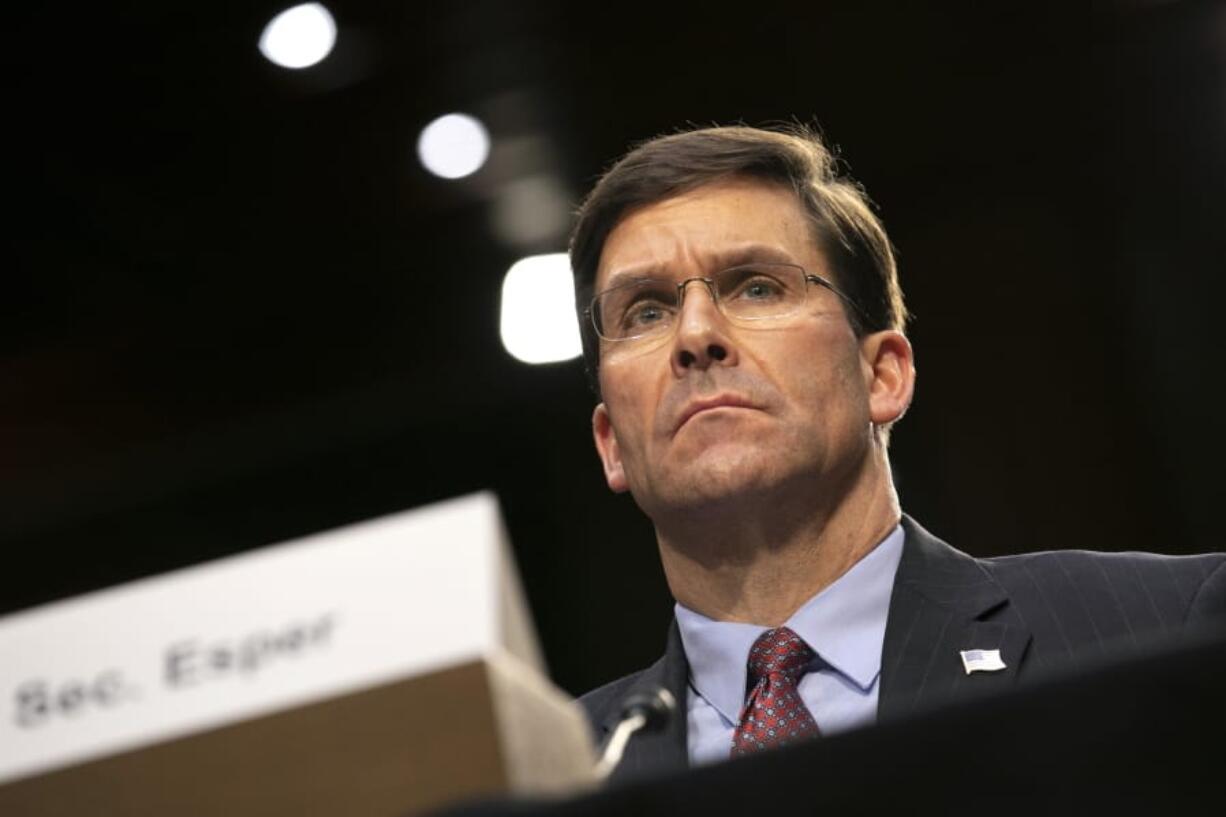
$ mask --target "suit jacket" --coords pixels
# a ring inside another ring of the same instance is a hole
[[[893,587],[883,645],[878,708],[878,721],[888,721],[950,702],[1005,691],[1022,682],[1060,672],[1075,672],[1201,627],[1221,626],[1226,619],[1226,553],[1196,556],[1060,551],[976,559],[949,546],[904,514],[905,543]],[[689,668],[675,620],[670,628],[664,656],[648,668],[594,690],[581,698],[600,740],[618,722],[622,701],[631,694],[663,686],[672,692],[681,709],[663,732],[633,737],[613,778],[620,781],[688,767],[686,707]],[[999,649],[1005,670],[966,674],[959,651],[969,649]]]

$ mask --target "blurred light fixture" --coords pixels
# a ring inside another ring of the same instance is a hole
[[[266,58],[275,64],[289,69],[302,69],[321,62],[332,50],[336,40],[336,24],[330,12],[321,3],[306,3],[289,8],[274,17],[264,28],[259,41],[259,49]]]
[[[489,154],[490,142],[488,132],[482,123],[470,115],[459,113],[450,113],[435,119],[422,130],[417,143],[418,155],[424,167],[434,175],[448,179],[458,179],[472,174],[484,164]]]
[[[579,356],[582,351],[574,300],[574,286],[568,257],[564,252],[526,257],[513,264],[505,275],[502,291],[500,333],[504,347],[513,357],[525,363],[538,364],[568,360]]]
[[[509,181],[499,190],[491,211],[492,228],[499,238],[508,244],[530,250],[564,244],[571,219],[571,208],[564,185],[551,174],[538,174]]]

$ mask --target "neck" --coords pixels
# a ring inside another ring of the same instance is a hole
[[[773,627],[780,625],[813,596],[835,581],[883,540],[898,523],[901,513],[885,452],[877,447],[841,493],[814,497],[813,491],[796,490],[793,496],[746,497],[743,502],[722,502],[718,508],[655,519],[658,543],[668,584],[676,601],[714,620],[744,622]]]

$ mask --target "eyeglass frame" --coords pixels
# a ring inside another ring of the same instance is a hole
[[[676,297],[675,304],[678,311],[683,308],[686,289],[691,282],[700,281],[704,284],[715,306],[722,316],[734,323],[757,320],[770,320],[789,316],[795,313],[759,318],[731,318],[724,310],[715,287],[714,276],[745,268],[766,267],[785,267],[798,270],[804,278],[806,286],[805,291],[807,300],[808,284],[812,282],[831,291],[853,311],[852,323],[856,333],[860,334],[860,328],[867,325],[867,316],[857,303],[826,278],[807,271],[802,265],[786,262],[772,261],[740,264],[718,270],[710,276],[693,276],[676,283]],[[613,291],[631,286],[640,281],[657,280],[648,276],[601,290],[593,296],[584,312],[598,338],[611,343],[622,343],[646,338],[652,333],[646,333],[620,338],[610,338],[602,334],[597,323],[595,307],[600,298]],[[662,334],[659,338],[667,338],[673,330]]]

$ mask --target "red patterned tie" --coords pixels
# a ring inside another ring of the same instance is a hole
[[[739,723],[733,735],[732,756],[741,756],[765,749],[791,744],[820,734],[817,725],[798,693],[797,683],[814,657],[814,651],[796,634],[786,626],[764,632],[755,642],[749,652],[748,667],[750,680],[754,685],[742,710]]]

